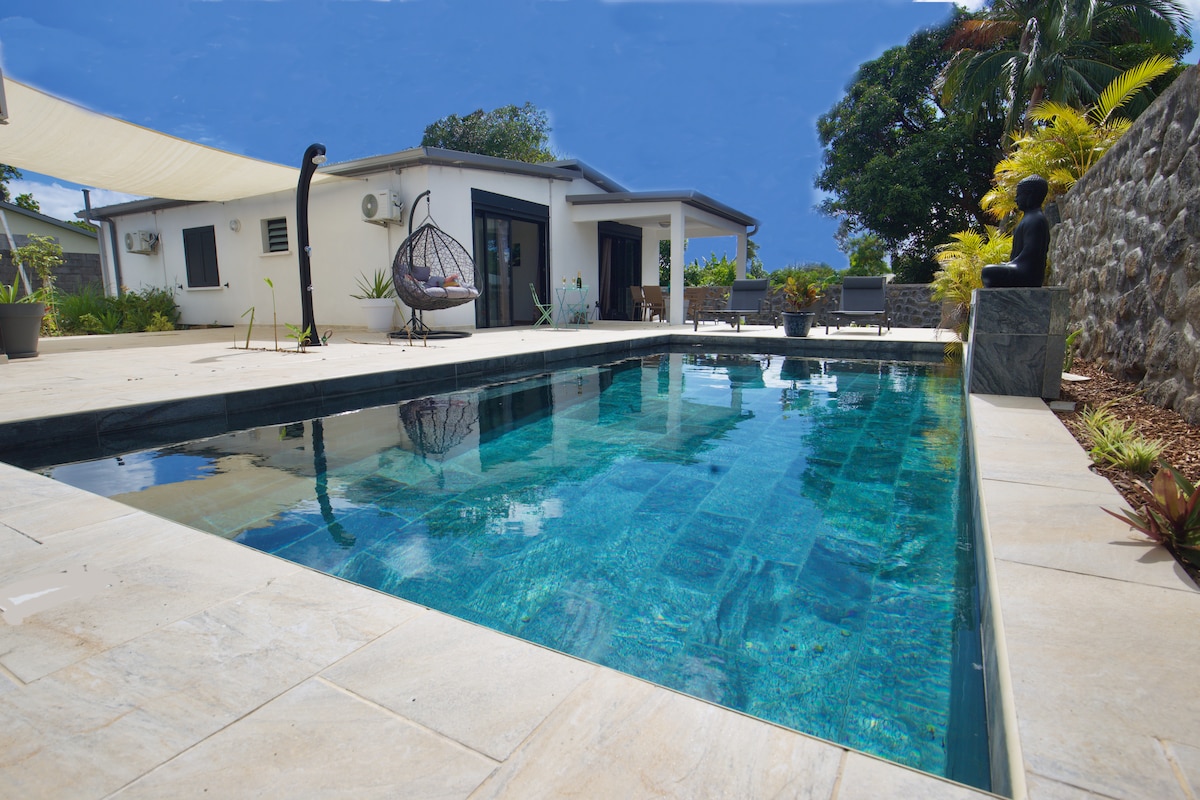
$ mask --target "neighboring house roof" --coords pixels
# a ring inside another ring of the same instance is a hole
[[[57,219],[21,207],[11,203],[0,201],[0,207],[8,217],[14,238],[31,232],[14,220],[14,216],[18,219],[23,218],[54,229],[61,229],[66,234],[85,238],[98,243],[98,234],[94,231],[85,230]],[[5,231],[0,227],[0,246],[4,249],[11,249]],[[75,246],[85,246],[79,243]],[[21,241],[18,237],[18,246]]]

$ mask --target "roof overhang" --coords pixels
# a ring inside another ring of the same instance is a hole
[[[570,195],[565,198],[570,207],[571,219],[576,222],[590,222],[611,221],[648,229],[660,229],[666,239],[673,211],[679,208],[683,216],[686,236],[696,238],[745,234],[747,228],[757,228],[760,223],[756,219],[696,191],[657,191],[653,192],[622,192]]]

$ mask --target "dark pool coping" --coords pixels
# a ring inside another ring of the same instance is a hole
[[[944,359],[943,343],[884,340],[787,339],[776,336],[721,336],[666,332],[658,336],[569,346],[437,364],[286,383],[268,387],[212,393],[173,400],[120,406],[0,423],[0,459],[26,469],[110,455],[159,444],[204,438],[244,428],[281,424],[483,385],[494,379],[511,379],[569,365],[589,366],[668,349],[858,360],[936,362]],[[54,462],[47,461],[44,454],[53,446]]]

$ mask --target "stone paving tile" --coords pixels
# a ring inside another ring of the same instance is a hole
[[[497,767],[495,762],[317,679],[306,681],[112,795],[121,799],[173,797],[244,797],[465,798]]]
[[[474,798],[585,797],[749,798],[778,797],[823,799],[832,798],[844,749],[657,687],[619,673],[600,669],[568,697],[479,790]]]
[[[1200,641],[1188,634],[1200,616],[1200,594],[1002,562],[996,564],[996,577],[1004,603],[1004,620],[1022,748],[1028,770],[1053,781],[1116,798],[1185,797],[1159,741],[1163,737],[1190,747],[1200,746],[1200,707],[1195,698],[1193,668],[1200,659]]]
[[[176,621],[284,575],[301,570],[295,565],[268,557],[145,514],[137,513],[51,538],[40,550],[53,555],[27,550],[14,554],[0,569],[0,587],[12,581],[69,570],[86,570],[104,575],[107,582],[99,591],[39,612],[6,629],[0,663],[26,682],[36,679]]]
[[[885,761],[855,752],[848,752],[836,796],[837,800],[877,800],[881,798],[903,798],[907,800],[979,800],[995,796],[990,794],[913,770],[899,769]]]
[[[497,760],[504,760],[564,698],[598,668],[592,665],[430,610],[322,673],[327,680]]]
[[[1116,579],[1150,584],[1183,591],[1196,591],[1195,585],[1167,551],[1104,512],[1104,508],[1115,510],[1125,507],[1123,499],[1111,486],[1104,492],[1035,486],[1003,481],[985,481],[993,554],[999,559]]]

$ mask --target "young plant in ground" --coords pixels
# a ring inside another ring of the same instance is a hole
[[[248,314],[250,317],[246,336],[245,347],[248,351],[255,314],[255,307],[252,306],[240,316],[244,319]],[[236,339],[235,341],[235,349],[236,347]]]
[[[273,283],[270,278],[265,277],[264,281],[271,291],[273,319],[273,331],[275,350],[279,351],[278,332],[278,326],[275,295]],[[248,348],[249,335],[248,333],[247,343]]]
[[[1077,340],[1082,332],[1082,328],[1075,328],[1066,336],[1065,341],[1063,372],[1070,372],[1073,366],[1076,355],[1077,345]]]
[[[1128,524],[1154,541],[1166,545],[1193,566],[1200,567],[1200,490],[1175,468],[1164,463],[1150,484],[1137,487],[1144,497],[1141,507],[1138,511],[1123,510],[1119,513],[1103,509],[1107,513]]]
[[[285,323],[285,326],[288,330],[287,338],[296,340],[297,344],[297,350],[300,352],[306,352],[306,345],[312,335],[311,325],[302,329],[296,325],[289,323]]]
[[[1093,444],[1090,454],[1095,463],[1106,463],[1117,468],[1140,474],[1147,474],[1161,457],[1165,444],[1159,440],[1146,439],[1138,435],[1135,423],[1125,423],[1114,416],[1105,405],[1081,413],[1081,420]]]

